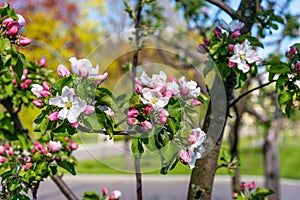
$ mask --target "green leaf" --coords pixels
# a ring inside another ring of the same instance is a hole
[[[109,106],[112,110],[117,110],[118,108],[117,104],[114,102],[116,102],[115,99],[112,94],[108,89],[104,88],[97,88],[95,94],[95,100],[97,101],[97,105],[105,105]]]
[[[137,106],[141,105],[141,100],[140,102],[141,96],[137,94],[134,94],[130,97],[129,102],[129,107],[139,107]]]
[[[19,141],[21,146],[23,150],[25,150],[29,149],[31,145],[31,141],[29,140],[25,134],[17,134],[18,140]]]
[[[220,48],[223,44],[223,41],[221,41],[215,44],[209,49],[209,53],[210,55],[214,55]]]
[[[58,165],[59,166],[71,173],[72,175],[76,175],[75,164],[75,163],[64,160],[61,161],[57,163]]]
[[[87,191],[89,192],[85,192],[83,195],[83,200],[100,200],[100,197],[98,193],[91,191]]]
[[[160,150],[161,158],[161,163],[162,165],[160,173],[163,174],[167,174],[170,169],[173,169],[178,161],[177,156],[178,158],[178,153],[179,149],[178,145],[174,142],[170,142],[166,145]]]
[[[286,63],[281,62],[279,63],[271,66],[268,71],[271,73],[284,74],[290,73],[291,71],[289,67]]]
[[[37,163],[37,164],[34,170],[36,174],[44,178],[46,178],[50,173],[50,171],[48,169],[48,164],[49,166],[48,162],[41,162]]]
[[[255,37],[248,35],[241,35],[238,40],[241,42],[247,39],[250,43],[252,46],[257,46],[263,48],[264,48],[264,45]]]
[[[280,91],[284,90],[284,88],[286,84],[286,83],[289,79],[287,75],[280,75],[276,82],[276,92],[282,92]]]
[[[256,189],[255,193],[251,193],[253,194],[250,196],[255,197],[252,199],[260,200],[264,200],[266,196],[267,198],[267,196],[272,194],[275,192],[270,189],[260,188],[260,187]]]
[[[134,154],[135,158],[140,158],[144,152],[144,150],[141,139],[136,137],[135,137],[133,138],[132,139],[131,149],[133,154]]]

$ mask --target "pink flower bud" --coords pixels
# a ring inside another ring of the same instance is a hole
[[[87,114],[91,114],[95,112],[95,107],[91,105],[87,105],[86,108],[83,113],[89,115]]]
[[[206,46],[208,46],[210,44],[210,40],[209,40],[205,38],[204,37],[203,41]]]
[[[193,106],[198,106],[198,105],[202,104],[202,102],[196,99],[193,99],[190,101]]]
[[[14,155],[14,151],[11,147],[8,151],[8,155],[10,156]]]
[[[3,155],[5,154],[6,150],[4,146],[0,146],[0,154]]]
[[[291,56],[292,54],[294,56],[296,54],[297,50],[295,46],[291,46],[290,49]]]
[[[15,26],[15,22],[14,19],[13,19],[9,17],[9,18],[4,19],[2,22],[2,24],[8,28],[11,28],[14,24]]]
[[[25,84],[29,85],[33,82],[32,81],[31,79],[27,79],[26,81],[25,79]]]
[[[63,147],[62,146],[60,141],[49,141],[48,146],[49,146],[49,150],[52,152],[56,152],[61,151],[59,150]]]
[[[293,101],[292,103],[292,107],[295,108],[299,107],[298,106],[298,102],[297,101]]]
[[[235,30],[237,31],[234,31],[231,35],[233,39],[236,39],[241,35],[240,30]]]
[[[247,183],[243,182],[240,184],[240,189],[242,190],[246,190],[247,185],[245,184]]]
[[[141,85],[137,84],[136,83],[135,90],[137,94],[141,94],[143,87]]]
[[[109,190],[105,187],[102,188],[102,193],[103,195],[107,195],[108,191]]]
[[[42,67],[44,67],[48,66],[47,61],[46,63],[46,58],[47,57],[43,56],[38,60],[38,64]]]
[[[68,143],[70,139],[67,135],[65,138],[66,143],[67,141]]]
[[[40,154],[46,155],[48,153],[47,150],[43,149],[39,151],[42,153]]]
[[[22,74],[21,79],[22,82],[26,80],[27,76],[24,74]]]
[[[171,76],[169,78],[170,83],[171,82],[176,82],[177,81],[175,77]]]
[[[150,131],[152,128],[152,123],[148,121],[143,121],[141,125],[142,125],[142,129],[145,131]]]
[[[12,82],[13,85],[16,85],[17,82],[16,79],[13,79]]]
[[[134,118],[137,117],[138,113],[139,112],[135,109],[132,109],[127,112],[127,116],[132,117],[130,118]]]
[[[143,112],[144,115],[149,115],[147,114],[153,110],[152,106],[148,105],[145,107],[145,110]]]
[[[188,164],[191,160],[190,153],[186,150],[181,150],[179,154],[180,158],[180,161],[184,164]]]
[[[48,91],[43,90],[39,92],[41,93],[40,94],[44,97],[52,96],[50,95],[52,94]]]
[[[127,123],[131,125],[134,125],[138,123],[136,122],[138,122],[136,118],[127,118]]]
[[[76,150],[78,147],[78,145],[73,139],[70,144],[70,148],[73,150]]]
[[[51,113],[48,115],[48,118],[50,121],[54,121],[58,120],[58,116],[59,112],[57,111],[55,111]]]
[[[71,74],[70,73],[69,69],[64,66],[65,65],[60,64],[57,69],[58,75],[61,77],[67,77]]]
[[[23,75],[25,75],[25,77],[28,73],[28,69],[23,69]]]
[[[251,190],[255,188],[256,186],[255,182],[253,181],[248,184],[248,189]]]
[[[122,194],[119,190],[114,190],[110,195],[109,199],[112,200],[119,200],[121,198]]]
[[[41,84],[43,85],[43,89],[46,91],[49,91],[51,86],[50,85],[48,82],[45,81]]]
[[[102,83],[107,79],[108,74],[106,71],[103,75],[99,75],[99,81],[98,79],[97,84],[101,84]]]
[[[163,95],[163,97],[171,98],[173,94],[172,91],[167,90]]]
[[[25,83],[21,83],[21,88],[23,89],[25,89],[29,86]]]
[[[62,160],[61,156],[55,156],[55,158],[54,158],[56,162],[60,162]]]
[[[32,164],[30,161],[28,164],[27,162],[24,166],[24,169],[27,170],[29,170],[31,168]]]
[[[295,70],[294,68],[295,73],[299,73],[300,71],[300,63],[298,60],[295,64]]]
[[[214,34],[218,37],[221,37],[222,33],[220,28],[218,27],[214,30]]]
[[[236,63],[229,61],[228,63],[228,67],[231,68],[236,66]]]
[[[35,107],[39,107],[43,105],[43,102],[40,100],[35,100],[31,102],[33,103]]]
[[[5,163],[7,160],[5,157],[0,157],[0,163]]]
[[[206,46],[205,44],[199,44],[197,48],[197,51],[202,54],[203,54],[207,53]]]
[[[233,44],[229,44],[228,47],[229,52],[232,53],[234,52],[234,45]]]
[[[8,143],[4,145],[6,146],[5,147],[7,150],[10,149],[10,144]]]
[[[25,46],[26,46],[30,44],[31,44],[31,40],[30,39],[25,37],[21,37],[19,40],[20,45]]]
[[[73,123],[70,123],[70,126],[74,128],[77,128],[79,126],[79,122],[77,121]]]

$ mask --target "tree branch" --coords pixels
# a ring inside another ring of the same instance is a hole
[[[62,179],[61,177],[56,174],[56,175],[53,176],[52,179],[59,188],[61,191],[65,196],[69,200],[78,200],[78,199],[75,195],[66,184]]]
[[[236,18],[236,12],[230,7],[225,3],[223,1],[217,0],[205,0],[208,2],[218,7],[228,14],[229,15],[234,19]]]
[[[110,135],[106,132],[108,131],[103,130],[99,130],[89,129],[83,126],[79,125],[77,128],[77,130],[82,131],[80,132],[91,133],[97,133],[106,135]],[[133,135],[137,133],[135,130],[128,130],[126,131],[116,131],[115,130],[114,135],[126,135],[128,136]]]
[[[271,84],[272,83],[276,82],[276,80],[273,80],[269,82],[261,85],[246,92],[241,95],[234,100],[229,104],[229,108],[233,106],[241,99],[254,91],[262,88],[266,86]]]

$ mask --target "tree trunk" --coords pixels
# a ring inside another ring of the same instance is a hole
[[[275,114],[273,122],[271,126],[267,131],[263,147],[264,157],[265,182],[265,187],[269,189],[271,189],[276,193],[268,197],[269,200],[279,200],[280,198],[280,174],[278,147],[278,138],[282,124],[282,118],[279,105],[277,99],[278,95],[274,95],[274,100],[276,108]]]

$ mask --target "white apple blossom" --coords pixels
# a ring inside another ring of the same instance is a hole
[[[72,72],[76,75],[91,78],[99,78],[99,73],[98,75],[99,68],[98,64],[95,68],[92,67],[92,63],[87,59],[85,58],[77,60],[75,57],[72,57],[68,60],[71,62]]]
[[[38,84],[32,84],[31,92],[38,98],[42,97],[43,96],[39,93],[44,90],[43,86],[42,86]]]
[[[206,133],[199,128],[195,128],[197,129],[192,129],[192,132],[188,139],[189,143],[191,144],[189,148],[188,149],[190,156],[190,160],[188,163],[188,164],[191,169],[195,167],[195,163],[197,159],[201,158],[202,154],[204,151],[203,143],[206,138]]]
[[[200,88],[198,87],[196,82],[192,80],[188,82],[185,81],[185,77],[181,77],[178,82],[180,87],[180,91],[183,96],[187,99],[193,99],[197,98],[200,94]]]
[[[245,42],[241,44],[236,44],[234,47],[234,55],[230,57],[229,61],[237,64],[238,69],[240,69],[243,73],[247,73],[250,69],[250,67],[248,63],[252,63],[260,61],[261,59],[255,51],[249,48],[249,44],[250,44],[248,40],[245,40]]]
[[[169,102],[169,98],[165,97],[163,97],[161,93],[153,89],[144,88],[142,91],[142,95],[143,97],[141,99],[142,102],[147,105],[151,105],[152,106],[154,110],[159,111],[165,107],[168,103]]]
[[[62,147],[62,145],[60,141],[49,141],[48,146],[49,144],[49,150],[52,152],[58,152]]]
[[[49,99],[49,103],[50,105],[54,105],[63,108],[59,111],[58,118],[62,120],[67,119],[70,123],[74,123],[77,122],[77,119],[81,113],[85,111],[87,105],[87,101],[82,100],[76,95],[74,90],[69,88],[68,86],[64,86],[62,90],[62,95],[54,98]]]
[[[243,28],[244,24],[244,23],[238,20],[232,20],[229,24],[224,21],[225,20],[220,20],[218,24],[219,24],[220,27],[224,30],[230,31],[233,32],[237,30],[239,30]]]

